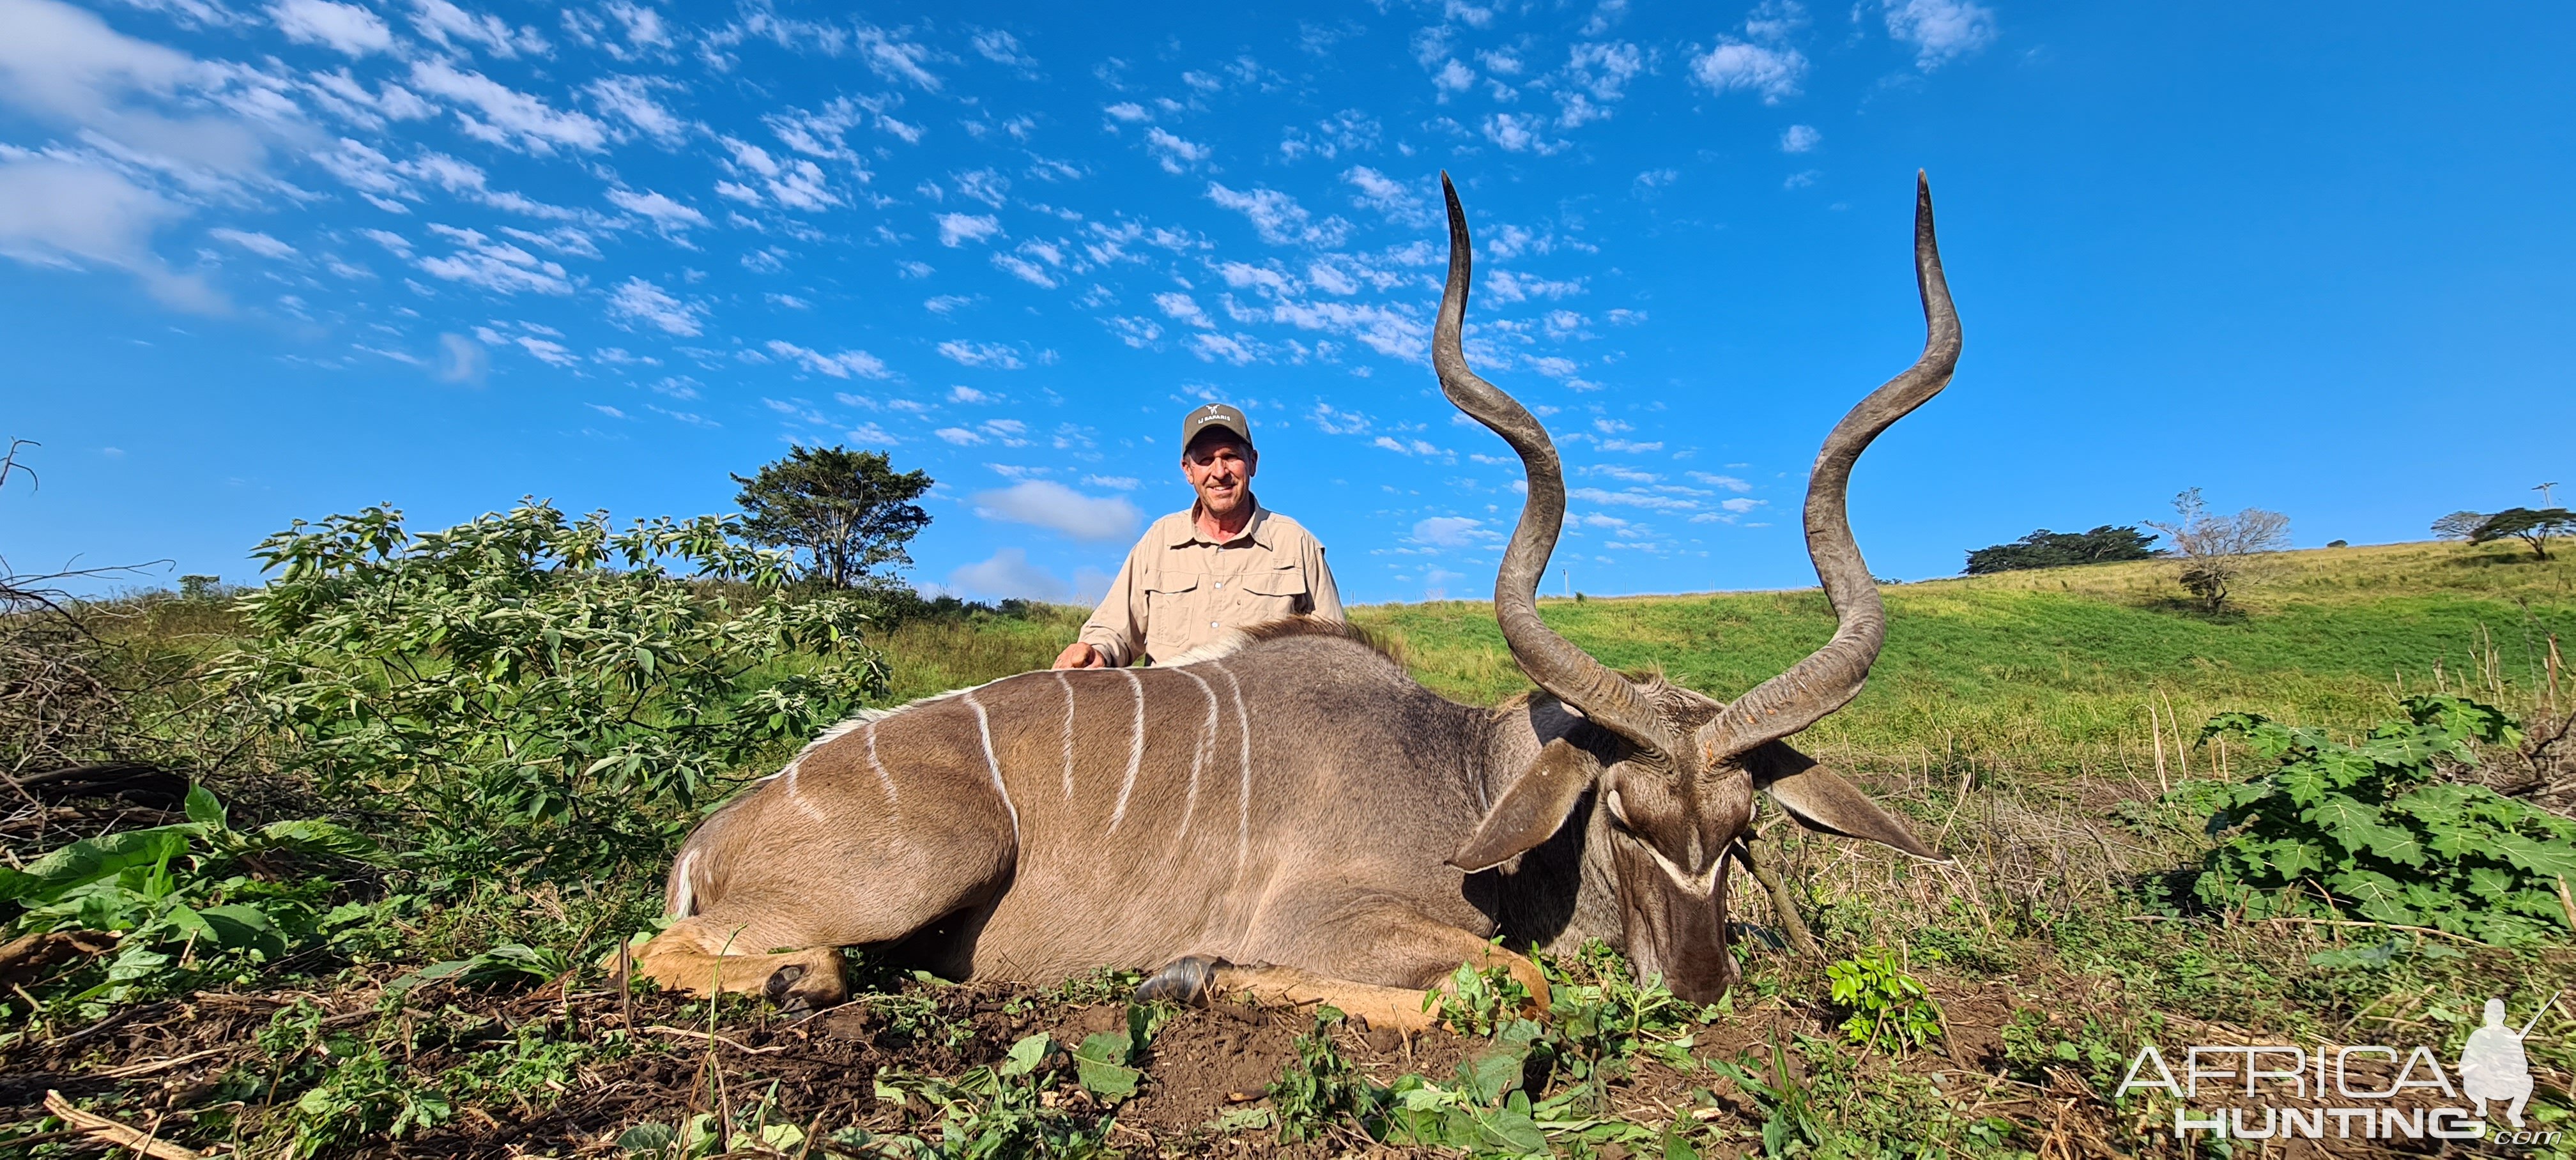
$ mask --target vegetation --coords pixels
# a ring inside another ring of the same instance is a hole
[[[2564,508],[2531,509],[2516,507],[2486,517],[2467,537],[2471,543],[2482,544],[2510,538],[2520,539],[2531,548],[2536,559],[2548,560],[2547,543],[2550,537],[2576,534],[2576,515]]]
[[[2404,719],[2383,724],[2357,745],[2337,742],[2321,730],[2289,728],[2254,713],[2227,713],[2212,719],[2204,735],[2234,734],[2248,739],[2257,758],[2278,763],[2238,784],[2196,781],[2168,796],[2210,813],[2208,832],[2223,839],[2208,853],[2193,892],[2205,906],[2259,918],[2281,915],[2352,917],[2402,926],[2425,926],[2502,945],[2565,937],[2576,913],[2563,907],[2554,885],[2576,872],[2576,823],[2451,775],[2453,768],[2477,763],[2476,745],[2516,745],[2522,738],[2505,713],[2473,701],[2439,695],[2406,698]]]
[[[2057,533],[2041,528],[2016,541],[1973,550],[1967,553],[1965,574],[1972,575],[2019,570],[2151,559],[2156,536],[2140,533],[2135,526],[2102,525],[2084,533]]]
[[[996,1156],[1429,1149],[1473,1155],[2057,1156],[2154,1150],[2136,1126],[2172,1120],[2163,1096],[2107,1097],[2143,1041],[2175,1047],[2216,1026],[2235,1041],[2422,1044],[2453,1060],[2487,996],[2506,996],[2518,1026],[2574,967],[2567,918],[2550,908],[2575,780],[2553,639],[2576,635],[2576,563],[2496,546],[2441,544],[2282,554],[2216,618],[2170,601],[2170,564],[2144,561],[1984,575],[1890,588],[1891,644],[1862,698],[1799,742],[1847,771],[1959,862],[1941,868],[1775,825],[1764,843],[1822,952],[1791,953],[1764,891],[1732,894],[1743,983],[1719,1005],[1686,1004],[1600,946],[1542,959],[1546,996],[1468,971],[1440,1008],[1452,1030],[1396,1045],[1329,1012],[1182,1011],[1123,1002],[1132,974],[1049,987],[952,986],[861,956],[854,1004],[794,1025],[752,1000],[687,1003],[615,982],[601,964],[651,927],[672,842],[694,818],[852,704],[886,704],[1045,664],[1081,620],[1080,609],[945,604],[791,584],[786,558],[745,548],[722,520],[612,525],[534,505],[428,535],[374,510],[272,538],[276,577],[257,593],[18,604],[0,614],[0,659],[44,657],[53,684],[0,672],[0,752],[27,793],[0,813],[0,1077],[24,1106],[0,1131],[0,1153],[96,1155],[90,1115],[180,1147],[248,1155]],[[1546,602],[1547,620],[1608,661],[1730,696],[1829,636],[1831,613],[1811,591]],[[1356,608],[1434,689],[1478,703],[1525,690],[1481,603]],[[2532,1033],[2535,1125],[2569,1128],[2576,1025],[2561,1004]],[[133,768],[186,775],[166,802]],[[2378,911],[2363,871],[2404,884]],[[1218,1079],[1238,1054],[1267,1071]]]
[[[747,516],[740,533],[752,543],[804,553],[809,562],[809,576],[832,588],[850,588],[872,579],[881,580],[912,563],[905,546],[931,519],[914,501],[934,485],[925,471],[895,472],[887,453],[795,446],[788,456],[761,467],[754,477],[732,476],[741,487],[736,501]]]
[[[2184,588],[2201,601],[2206,612],[2217,613],[2224,607],[2231,588],[2245,576],[2251,557],[2288,547],[2288,518],[2280,513],[2249,507],[2229,517],[2210,514],[2198,487],[2178,494],[2174,500],[2175,518],[2169,522],[2147,521],[2168,539],[2170,551],[2184,563],[2179,579]]]

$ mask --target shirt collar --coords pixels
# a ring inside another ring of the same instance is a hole
[[[1223,542],[1229,544],[1247,538],[1264,549],[1272,549],[1276,546],[1268,526],[1270,514],[1257,500],[1252,499],[1253,513],[1244,530],[1234,538]],[[1179,547],[1194,543],[1218,543],[1207,536],[1200,530],[1197,520],[1202,505],[1195,501],[1164,546]]]

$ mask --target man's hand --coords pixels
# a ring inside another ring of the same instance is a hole
[[[1052,665],[1052,669],[1085,669],[1106,667],[1106,658],[1094,645],[1077,641],[1066,648],[1056,659]]]

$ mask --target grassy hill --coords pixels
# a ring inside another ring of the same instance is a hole
[[[2576,559],[2535,560],[2520,548],[2427,543],[2281,553],[2263,558],[2229,612],[2210,617],[2186,602],[2169,562],[2142,562],[2030,571],[1887,586],[1889,641],[1860,699],[1806,735],[1810,748],[1861,763],[1963,763],[2034,772],[2153,766],[2149,704],[2172,746],[2172,719],[2189,734],[2219,710],[2252,710],[2292,722],[2358,730],[2388,715],[2403,692],[2472,690],[2506,705],[2527,701],[2542,682],[2549,636],[2576,643]],[[1820,591],[1810,590],[1541,601],[1546,621],[1605,662],[1624,669],[1655,669],[1691,688],[1728,698],[1787,666],[1829,637],[1834,621]],[[1042,608],[1025,617],[904,626],[885,639],[900,696],[923,695],[1046,664],[1078,629],[1086,609]],[[1417,678],[1448,697],[1487,704],[1530,688],[1507,654],[1486,601],[1355,606],[1351,618],[1397,646]]]

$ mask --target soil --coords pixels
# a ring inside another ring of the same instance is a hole
[[[1046,1031],[1064,1051],[1126,1019],[1123,1001],[1070,1003],[1038,987],[906,983],[891,995],[872,995],[799,1021],[752,1002],[720,1007],[711,1030],[707,1004],[646,993],[478,992],[434,983],[406,996],[399,1018],[415,1025],[475,1028],[465,1036],[416,1035],[418,1054],[387,1053],[416,1074],[437,1075],[533,1026],[602,1042],[621,1036],[638,1046],[628,1055],[581,1068],[558,1093],[541,1089],[473,1108],[396,1144],[373,1143],[357,1154],[435,1157],[614,1155],[616,1134],[637,1123],[685,1124],[694,1113],[772,1102],[775,1121],[937,1137],[936,1112],[878,1098],[875,1079],[891,1070],[950,1079],[979,1065],[998,1065],[1021,1038]],[[0,1054],[0,1122],[31,1120],[50,1089],[79,1102],[112,1095],[97,1111],[220,1155],[222,1135],[188,1129],[196,1115],[230,1109],[216,1084],[228,1074],[259,1077],[270,1064],[253,1040],[279,1011],[303,1000],[320,1007],[327,1027],[362,1036],[378,1028],[382,989],[363,982],[339,993],[198,994],[185,1000],[137,1005],[97,1025]],[[1404,1155],[1350,1129],[1304,1144],[1284,1144],[1270,1130],[1218,1131],[1214,1123],[1231,1111],[1267,1107],[1266,1090],[1295,1059],[1295,1039],[1314,1030],[1312,1011],[1223,1004],[1180,1011],[1158,1030],[1142,1065],[1149,1078],[1140,1094],[1117,1109],[1109,1144],[1132,1156],[1289,1156]],[[2121,1122],[2072,1074],[2040,1087],[2006,1077],[1999,1031],[2019,1008],[2084,1011],[2104,998],[2076,980],[2059,977],[1973,982],[1937,975],[1928,979],[1946,1011],[1947,1048],[1864,1065],[1927,1074],[1980,1115],[2005,1117],[2063,1156],[2138,1151],[2140,1126]],[[1737,1129],[1758,1129],[1761,1111],[1729,1081],[1705,1068],[1682,1073],[1641,1052],[1609,1092],[1612,1114],[1652,1126],[1686,1115]],[[1435,1030],[1412,1038],[1345,1023],[1329,1033],[1355,1070],[1382,1084],[1410,1072],[1446,1081],[1484,1043]],[[1795,1035],[1836,1035],[1820,1008],[1740,994],[1737,1017],[1697,1029],[1690,1053],[1701,1060],[1733,1059]],[[1105,1111],[1076,1082],[1064,1056],[1054,1057],[1055,1085],[1041,1098],[1089,1118]],[[254,1095],[243,1118],[256,1120],[262,1100]]]

